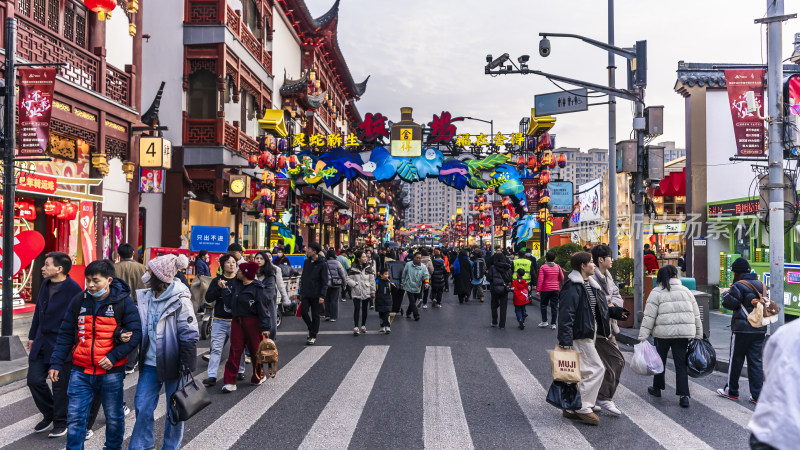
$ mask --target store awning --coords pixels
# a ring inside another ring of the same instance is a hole
[[[650,189],[651,194],[654,196],[686,196],[686,174],[685,167],[682,171],[671,173],[661,180],[660,185],[658,189]]]
[[[266,109],[263,118],[258,120],[259,126],[263,129],[269,131],[273,131],[282,137],[286,137],[288,133],[285,120],[284,111],[285,110],[279,109],[280,110]]]

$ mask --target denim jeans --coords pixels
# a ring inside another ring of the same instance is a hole
[[[158,381],[156,366],[145,365],[140,371],[135,398],[135,405],[136,419],[129,446],[129,450],[138,450],[151,449],[155,448],[154,423],[154,413],[158,403],[161,388],[163,384],[167,401],[178,388],[179,379],[162,382]],[[180,449],[183,437],[184,423],[180,422],[173,426],[168,417],[165,422],[163,446],[158,447],[164,450]]]
[[[526,305],[516,305],[514,306],[515,312],[515,314],[518,321],[523,323],[525,322],[526,310]]]
[[[75,366],[70,374],[68,393],[69,402],[67,420],[68,431],[66,448],[72,450],[83,450],[88,418],[92,401],[95,395],[102,395],[102,404],[106,418],[105,449],[121,449],[125,430],[123,409],[124,379],[124,371],[99,375],[86,375],[80,367]]]
[[[209,378],[217,378],[218,370],[221,358],[222,351],[226,342],[230,337],[231,320],[213,319],[212,330],[210,340],[210,347],[209,362],[207,372]],[[244,373],[245,369],[244,358],[242,354],[242,362],[240,365],[239,373]]]

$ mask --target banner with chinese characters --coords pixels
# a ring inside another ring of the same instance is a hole
[[[291,180],[287,178],[276,178],[275,204],[275,208],[276,212],[281,212],[285,210],[287,204],[290,188],[291,190]]]
[[[323,205],[323,223],[330,224],[334,223],[334,217],[335,205],[334,201],[330,200],[324,200]]]
[[[25,67],[18,68],[19,75],[18,92],[18,122],[19,126],[17,156],[44,156],[48,147],[50,123],[56,72],[54,67],[37,68]]]
[[[724,71],[733,124],[738,156],[763,156],[765,152],[765,136],[764,121],[758,117],[764,115],[764,69],[730,69]],[[755,101],[758,107],[758,112],[748,112],[746,97],[747,91],[753,91],[755,95]]]
[[[527,213],[536,214],[538,211],[538,202],[539,200],[537,184],[537,180],[530,178],[526,178],[522,180],[523,182],[524,191],[527,209]]]
[[[197,226],[191,226],[190,251],[196,251],[205,250],[211,253],[225,253],[228,247],[230,230],[229,227]]]
[[[502,222],[503,218],[502,218],[504,207],[502,201],[492,201],[492,208],[494,216],[494,222],[498,227]]]

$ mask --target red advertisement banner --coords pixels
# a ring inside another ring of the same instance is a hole
[[[335,202],[331,200],[324,200],[323,207],[323,223],[328,224],[333,224],[334,220]]]
[[[526,178],[522,180],[523,184],[526,201],[527,212],[535,215],[538,211],[538,202],[539,198],[538,191],[538,185],[537,180],[530,178]]]
[[[276,212],[281,212],[285,210],[287,204],[289,192],[291,188],[291,180],[287,178],[276,178],[276,191],[275,208]]]
[[[764,69],[731,69],[725,71],[726,84],[733,123],[738,156],[763,156],[765,152],[765,136],[764,121],[757,116],[764,116]],[[755,100],[758,106],[758,112],[748,112],[747,107],[746,94],[749,90],[755,93]]]
[[[56,68],[38,68],[22,67],[18,69],[19,74],[18,122],[19,126],[17,156],[42,156],[46,154],[49,140],[49,132],[56,72]]]
[[[92,202],[88,201],[80,201],[79,219],[80,235],[82,244],[83,254],[83,260],[85,264],[96,259],[96,253],[95,244],[96,240],[94,206]]]
[[[21,192],[26,192],[44,194],[54,194],[57,189],[57,178],[30,172],[23,172],[17,171],[17,190]]]

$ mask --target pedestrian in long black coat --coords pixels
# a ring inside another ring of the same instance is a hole
[[[471,274],[471,262],[467,252],[463,249],[453,264],[454,292],[459,297],[459,303],[463,303],[468,300],[470,294],[472,289]]]

